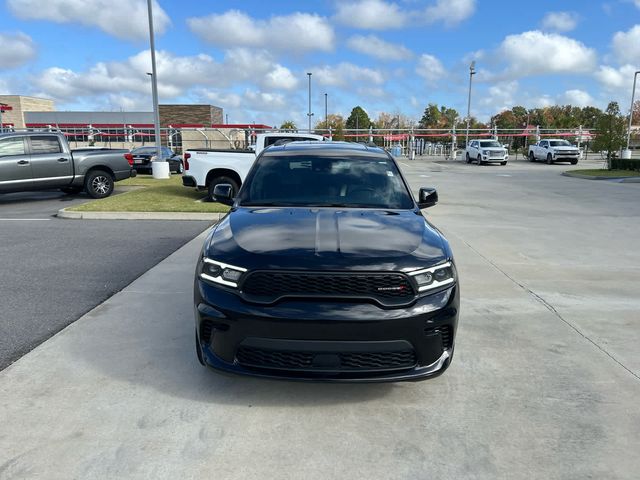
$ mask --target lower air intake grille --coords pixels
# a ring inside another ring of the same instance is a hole
[[[429,328],[425,329],[425,335],[429,336],[432,335],[440,335],[444,349],[451,349],[453,341],[452,328],[448,325],[434,328]]]
[[[382,352],[340,352],[336,353],[285,351],[269,350],[242,346],[237,350],[236,358],[239,364],[251,367],[294,370],[321,371],[325,370],[338,371],[367,371],[400,369],[413,367],[416,363],[416,356],[413,350]],[[336,362],[329,366],[325,363],[315,363],[316,356],[325,358],[335,356]]]

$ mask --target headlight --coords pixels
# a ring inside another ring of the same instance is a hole
[[[235,288],[238,288],[238,282],[243,274],[247,269],[231,265],[204,257],[203,259],[200,273],[200,277],[204,280]]]
[[[437,266],[419,270],[413,272],[409,272],[408,275],[413,277],[418,286],[418,291],[421,292],[438,288],[455,282],[456,278],[455,268],[451,262],[448,262]]]

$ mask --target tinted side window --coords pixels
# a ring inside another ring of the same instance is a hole
[[[32,154],[38,154],[61,153],[62,151],[60,143],[57,137],[47,136],[37,137],[39,136],[31,137]]]
[[[546,141],[542,141],[541,143],[540,141],[540,146],[543,147],[547,146],[547,142]]]
[[[16,138],[12,138],[0,139],[0,156],[5,156],[24,155],[26,154],[23,137],[18,137]]]

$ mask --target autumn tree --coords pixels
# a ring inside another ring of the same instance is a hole
[[[325,131],[331,128],[333,140],[342,141],[345,139],[344,134],[344,130],[345,124],[344,119],[341,115],[333,114],[329,114],[327,117],[327,121],[322,121],[317,123],[315,127],[318,130],[323,130]]]

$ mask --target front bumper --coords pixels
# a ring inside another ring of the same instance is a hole
[[[367,382],[418,380],[440,375],[449,367],[453,353],[459,306],[459,289],[457,284],[441,292],[419,298],[410,307],[385,309],[371,303],[318,300],[299,300],[283,301],[273,306],[253,305],[242,301],[235,293],[214,287],[196,278],[195,289],[195,309],[197,338],[206,365],[226,372],[263,377],[318,381]]]

